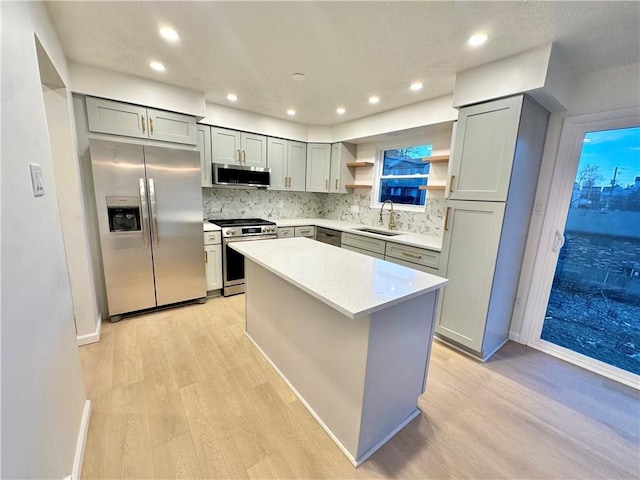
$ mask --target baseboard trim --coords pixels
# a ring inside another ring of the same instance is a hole
[[[96,328],[95,332],[87,334],[77,336],[77,345],[80,346],[98,342],[100,340],[102,320],[101,314],[98,314]]]
[[[72,472],[71,476],[71,480],[80,480],[85,449],[89,426],[91,410],[91,401],[86,399],[78,436]]]

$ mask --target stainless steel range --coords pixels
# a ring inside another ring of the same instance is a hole
[[[277,238],[277,228],[274,222],[261,219],[216,219],[208,221],[222,228],[222,240],[223,252],[222,256],[223,264],[223,295],[228,296],[245,292],[245,279],[244,258],[241,254],[230,248],[229,244],[238,241],[250,241]]]

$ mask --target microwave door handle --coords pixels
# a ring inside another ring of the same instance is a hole
[[[145,247],[149,247],[149,234],[147,228],[149,220],[148,216],[147,195],[146,197],[145,183],[144,178],[139,178],[139,192],[142,216],[142,228],[143,244]]]
[[[156,204],[155,191],[154,180],[150,178],[148,181],[149,190],[150,210],[151,217],[152,239],[154,248],[159,246],[158,226],[157,219]]]

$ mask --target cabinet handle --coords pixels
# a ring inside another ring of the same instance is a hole
[[[208,263],[208,253],[205,249],[205,263]]]
[[[288,177],[288,186],[290,189],[291,185],[291,177]]]
[[[246,164],[246,151],[244,150],[242,150],[242,158],[243,164]]]
[[[238,164],[241,164],[242,163],[241,154],[241,150],[239,149],[238,148],[237,153]]]
[[[451,175],[450,180],[449,191],[452,192],[454,191],[454,181],[455,175]]]
[[[329,181],[328,179],[326,180],[325,189],[328,190],[329,188]]]
[[[336,179],[336,183],[335,187],[337,191],[339,188],[339,181],[340,180]]]
[[[151,116],[149,116],[150,129],[150,133],[152,136],[154,132],[153,121],[153,117]]]
[[[415,255],[404,252],[401,252],[403,255],[412,258],[416,259],[420,259],[423,257],[420,255]]]
[[[146,131],[146,127],[145,116],[143,115],[141,115],[141,119],[142,133],[145,133]]]
[[[445,231],[449,230],[448,229],[448,223],[449,217],[450,207],[447,207],[445,215],[444,228]]]

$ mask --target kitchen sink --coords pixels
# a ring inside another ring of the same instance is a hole
[[[391,236],[399,235],[403,234],[400,232],[396,232],[388,230],[370,228],[366,227],[364,228],[360,228],[354,229],[363,232],[371,233],[386,236]]]

